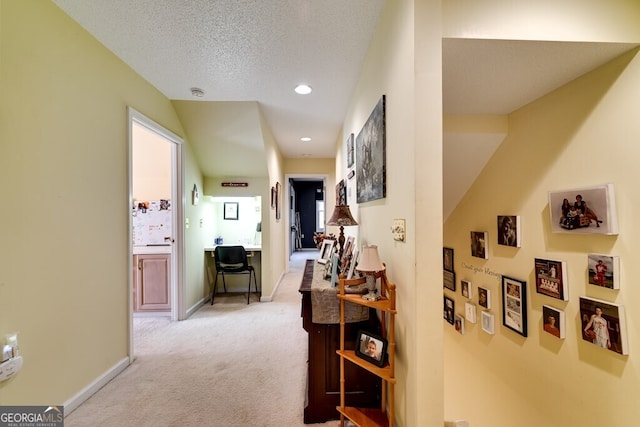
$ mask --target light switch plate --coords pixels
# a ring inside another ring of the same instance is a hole
[[[395,241],[405,241],[405,219],[394,219],[392,230],[393,236]]]

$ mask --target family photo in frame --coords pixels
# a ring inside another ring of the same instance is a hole
[[[602,185],[549,192],[549,208],[551,220],[551,231],[555,233],[588,234],[618,235],[617,213],[615,201],[613,184]]]
[[[386,362],[387,347],[388,343],[386,339],[376,334],[370,332],[359,330],[357,336],[355,354],[359,357],[379,367],[383,367]]]

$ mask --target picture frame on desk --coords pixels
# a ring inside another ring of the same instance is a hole
[[[347,279],[352,279],[354,275],[355,267],[357,264],[359,254],[358,249],[354,249],[352,253],[352,254],[347,275]]]
[[[355,355],[379,367],[383,367],[386,362],[386,358],[388,343],[386,339],[376,334],[366,331],[360,330],[357,334]]]
[[[325,238],[322,242],[322,245],[320,249],[320,253],[319,257],[317,261],[322,264],[326,264],[330,259],[333,247],[335,244],[335,240]]]

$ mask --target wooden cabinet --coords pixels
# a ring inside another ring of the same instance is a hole
[[[340,404],[337,408],[341,415],[341,426],[344,426],[345,417],[360,427],[371,426],[386,426],[393,427],[394,419],[394,389],[396,381],[394,373],[395,351],[395,339],[394,335],[396,307],[395,285],[387,282],[386,274],[383,270],[375,276],[381,280],[381,299],[374,301],[365,300],[359,295],[345,293],[345,287],[359,285],[365,282],[364,278],[347,280],[343,278],[340,279],[338,297],[340,301],[340,348],[337,352],[340,358]],[[382,335],[388,342],[387,360],[383,366],[379,367],[356,355],[355,351],[347,348],[347,329],[345,323],[345,306],[346,302],[366,306],[380,313]],[[382,394],[380,406],[376,409],[354,406],[346,401],[346,393],[349,380],[346,375],[347,368],[353,365],[358,366],[378,377],[382,380]]]
[[[340,346],[340,327],[339,323],[329,324],[312,323],[311,287],[315,260],[308,260],[300,289],[302,296],[302,311],[303,327],[308,333],[308,362],[307,395],[305,400],[304,417],[304,424],[319,423],[339,419],[340,415],[336,409],[340,402],[340,360],[336,353]],[[351,365],[345,369],[344,376],[348,379],[349,383],[345,390],[346,398],[349,404],[365,407],[379,407],[381,399],[381,382],[379,377],[356,365]],[[354,348],[358,329],[374,331],[379,331],[379,322],[374,312],[367,321],[345,324],[345,341]]]
[[[155,311],[170,311],[171,307],[170,268],[170,254],[140,254],[134,256],[134,311],[138,312]]]

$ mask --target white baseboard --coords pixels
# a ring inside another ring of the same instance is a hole
[[[204,298],[201,299],[189,308],[187,309],[185,319],[189,318],[194,313],[207,302],[210,302],[210,294],[208,297]]]
[[[278,279],[274,288],[271,294],[266,296],[264,295],[260,297],[260,302],[270,302],[274,299],[273,298],[285,275],[284,271]]]
[[[65,416],[66,416],[72,412],[99,390],[128,367],[130,363],[129,357],[127,357],[122,359],[93,382],[63,404]]]

